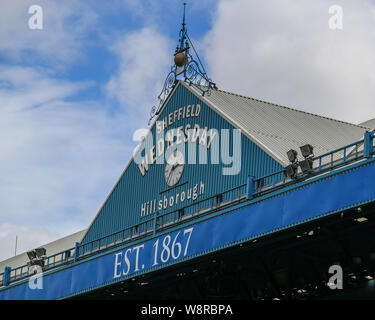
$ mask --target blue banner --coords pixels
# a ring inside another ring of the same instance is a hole
[[[82,261],[58,271],[52,272],[39,279],[18,285],[12,286],[7,289],[0,291],[0,299],[56,299],[82,292],[120,280],[124,279],[140,272],[144,272],[199,255],[254,237],[312,219],[322,215],[370,201],[375,200],[375,189],[373,185],[375,174],[375,166],[372,162],[368,165],[311,183],[274,197],[200,223],[166,234],[145,242],[123,248],[105,255],[93,258],[87,261]]]

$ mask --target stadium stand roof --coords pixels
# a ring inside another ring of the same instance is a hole
[[[359,125],[367,128],[371,130],[374,130],[375,128],[375,118],[371,119],[362,123],[359,124]]]
[[[299,151],[299,147],[308,143],[313,145],[315,155],[320,155],[356,141],[362,137],[367,128],[363,125],[357,125],[321,116],[263,101],[228,92],[221,90],[211,90],[211,94],[202,97],[201,92],[196,88],[185,83],[181,82],[187,88],[192,91],[233,125],[239,128],[254,142],[277,161],[284,165],[289,164],[286,152],[291,149]],[[374,124],[375,128],[375,119],[373,119]]]
[[[317,115],[275,104],[220,90],[211,90],[210,95],[203,96],[197,88],[180,80],[177,86],[182,85],[193,93],[234,126],[241,129],[244,134],[277,161],[284,165],[289,164],[286,152],[291,149],[299,150],[300,146],[308,143],[314,146],[315,155],[323,154],[351,143],[362,138],[365,131],[375,129],[375,118],[357,125]],[[47,249],[47,255],[52,255],[70,248],[74,247],[75,243],[82,240],[88,229],[73,234],[42,246]],[[4,271],[5,266],[15,267],[28,263],[28,258],[25,252],[16,256],[0,262],[0,272]]]
[[[75,233],[44,245],[38,246],[45,248],[48,256],[61,252],[70,248],[74,247],[76,242],[80,242],[85,233],[86,229]],[[24,265],[29,261],[27,254],[25,252],[0,262],[0,273],[4,272],[6,266],[14,268],[19,266]]]

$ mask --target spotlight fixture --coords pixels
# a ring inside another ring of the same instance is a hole
[[[44,260],[41,260],[38,259],[34,260],[27,262],[27,264],[29,268],[35,266],[41,266],[39,267],[44,268],[45,265]]]
[[[299,164],[301,169],[303,173],[308,173],[312,171],[313,161],[312,157],[308,157],[310,158],[305,158],[305,160],[299,161]]]
[[[309,144],[307,144],[300,147],[300,148],[302,155],[305,159],[303,161],[299,161],[299,163],[301,170],[304,174],[312,172],[313,168],[313,155],[314,157],[313,150],[313,146]]]
[[[306,158],[310,156],[313,156],[313,146],[309,144],[307,144],[305,145],[300,147],[301,152],[303,157]]]
[[[292,179],[296,179],[297,173],[297,168],[296,164],[292,164],[285,167],[284,174],[285,176],[290,178]]]
[[[295,163],[297,159],[297,151],[296,151],[292,149],[288,151],[287,154],[288,158],[291,163]]]
[[[46,254],[46,249],[44,248],[39,248],[35,249],[36,256],[39,258],[44,258]]]
[[[46,257],[46,249],[44,248],[38,248],[27,252],[28,257],[30,261],[26,264],[30,267],[33,266],[39,266],[43,268],[44,266],[44,260]]]
[[[35,258],[36,260],[36,252],[33,250],[28,252],[27,251],[27,255],[30,261],[34,260]]]

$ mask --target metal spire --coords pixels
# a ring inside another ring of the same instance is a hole
[[[167,76],[162,90],[158,97],[159,105],[152,108],[149,122],[149,126],[154,117],[158,115],[164,102],[179,80],[183,80],[191,86],[198,88],[201,92],[203,97],[205,94],[209,95],[212,89],[217,89],[216,84],[208,77],[203,65],[188,35],[186,25],[186,3],[184,3],[183,17],[182,22],[182,27],[179,33],[179,38],[174,57],[174,64],[171,68],[171,70]],[[193,48],[194,57],[190,52],[190,48]]]
[[[186,26],[185,19],[186,7],[186,3],[184,3],[183,20],[182,25],[182,29],[180,31],[180,46],[179,51],[182,51],[184,48],[184,42],[186,37],[186,33],[187,31],[185,27]]]
[[[183,23],[182,24],[184,29],[185,23],[185,13],[186,9],[185,11],[186,7],[186,3],[184,3],[183,19]]]

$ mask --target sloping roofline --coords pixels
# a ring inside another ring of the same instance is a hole
[[[217,106],[211,101],[209,97],[203,96],[200,93],[197,89],[183,82],[183,86],[188,89],[192,92],[212,109],[227,121],[235,127],[241,129],[242,133],[246,136],[260,148],[276,161],[280,163],[283,166],[290,164],[284,160],[273,150],[265,145],[260,141],[253,135],[251,133],[249,129],[244,127],[235,119],[231,117],[223,110]],[[313,117],[328,120],[334,122],[343,124],[360,129],[367,130],[368,128],[359,123],[359,125],[351,123],[312,113],[293,108],[288,107],[258,99],[256,99],[242,95],[222,90],[217,89],[215,91],[241,98],[255,102],[259,102],[265,104],[303,114]]]
[[[114,191],[124,175],[127,170],[134,159],[134,154],[136,154],[141,147],[144,140],[151,134],[152,130],[160,116],[162,112],[165,108],[173,95],[177,89],[180,85],[180,81],[178,81],[178,82],[170,93],[164,102],[159,112],[159,113],[151,125],[147,134],[139,145],[126,166],[122,172],[120,176],[111,190],[103,203],[90,224],[85,233],[83,236],[81,241],[85,238],[87,234],[98,217],[104,206]]]
[[[259,147],[263,151],[277,162],[283,166],[287,165],[279,156],[253,136],[249,132],[246,128],[242,127],[239,123],[232,119],[224,112],[215,106],[210,100],[205,98],[199,91],[182,80],[179,80],[164,102],[157,116],[151,125],[147,134],[137,148],[134,154],[136,154],[141,147],[143,142],[149,135],[152,131],[157,121],[168,104],[171,98],[179,87],[181,85],[204,103],[211,109],[234,127],[240,129],[242,134],[244,135]],[[300,112],[308,115],[341,123],[364,129],[368,129],[363,126],[315,114],[284,106],[253,98],[217,89],[210,89],[215,90],[228,94],[251,100],[260,102],[294,111]],[[135,159],[133,154],[130,160],[111,190],[84,234],[82,240],[84,239],[99,215],[107,201],[114,191],[132,162]]]

